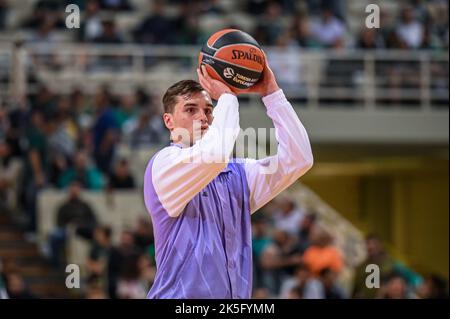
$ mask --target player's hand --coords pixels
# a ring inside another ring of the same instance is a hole
[[[260,79],[256,84],[249,88],[246,92],[259,94],[263,97],[275,92],[276,91],[280,89],[277,83],[273,72],[270,68],[269,66],[267,57],[265,53],[264,52],[265,60],[265,65]]]
[[[220,81],[214,79],[210,77],[210,76],[207,72],[205,65],[201,65],[200,69],[198,68],[197,67],[197,72],[199,80],[199,82],[201,85],[210,96],[213,100],[218,100],[222,94],[227,93],[234,94],[228,86]]]

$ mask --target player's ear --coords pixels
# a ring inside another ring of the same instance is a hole
[[[175,127],[173,118],[173,114],[169,113],[164,113],[163,115],[163,119],[165,126],[169,129],[167,130],[172,131]]]

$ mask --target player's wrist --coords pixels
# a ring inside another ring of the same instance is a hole
[[[273,84],[268,86],[262,93],[263,93],[262,96],[265,97],[274,93],[278,91],[279,89],[280,91],[280,87],[275,83]]]
[[[226,94],[230,94],[236,96],[236,94],[232,91],[229,89],[228,90],[224,90],[220,95]]]

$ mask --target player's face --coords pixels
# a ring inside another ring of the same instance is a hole
[[[173,141],[176,142],[181,142],[186,145],[192,145],[206,133],[213,119],[213,107],[211,99],[205,91],[201,91],[188,97],[177,96],[177,103],[172,114],[165,114],[165,119],[166,125],[171,132]],[[183,132],[187,132],[189,134],[184,134]]]

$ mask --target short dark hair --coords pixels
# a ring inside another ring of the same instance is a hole
[[[164,108],[164,113],[171,113],[174,111],[174,107],[176,103],[176,96],[184,96],[189,97],[193,94],[198,93],[204,90],[201,85],[197,82],[193,80],[182,80],[169,87],[163,97],[162,101]]]
[[[374,240],[377,241],[382,242],[382,240],[380,236],[378,234],[374,233],[370,233],[366,235],[365,240],[368,241]]]
[[[112,233],[112,229],[111,227],[106,225],[103,225],[98,227],[98,230],[104,234],[107,239],[111,239]]]

